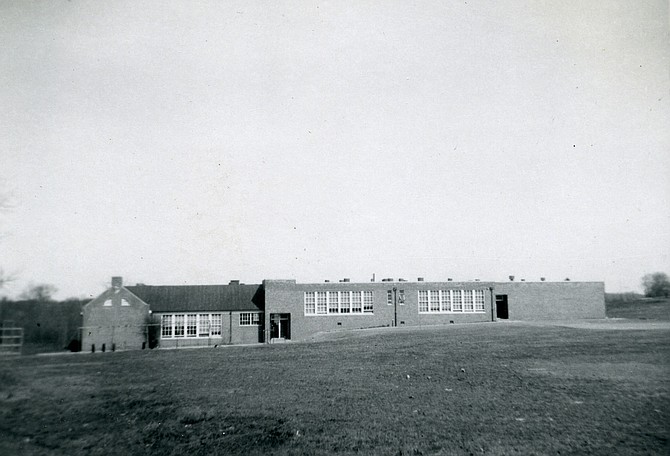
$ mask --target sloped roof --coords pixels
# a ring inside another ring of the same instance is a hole
[[[142,285],[124,287],[148,304],[153,312],[226,311],[258,311],[264,309],[264,291],[261,285],[229,284],[231,285],[162,286]]]

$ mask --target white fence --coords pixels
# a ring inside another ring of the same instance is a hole
[[[0,355],[21,355],[23,344],[24,339],[23,328],[8,327],[0,327]]]

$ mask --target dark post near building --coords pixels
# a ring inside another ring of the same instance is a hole
[[[397,287],[394,286],[392,290],[393,290],[394,313],[394,325],[392,326],[398,326],[397,319]]]

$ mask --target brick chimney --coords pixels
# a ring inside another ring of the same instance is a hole
[[[112,276],[112,287],[115,288],[121,288],[122,286],[123,281],[122,277],[118,276],[114,276],[113,278]]]

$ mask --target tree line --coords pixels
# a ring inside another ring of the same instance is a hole
[[[82,307],[90,300],[73,298],[60,301],[54,300],[52,296],[56,290],[54,286],[41,284],[31,286],[15,300],[4,298],[0,299],[0,327],[23,328],[24,345],[23,354],[42,352],[53,352],[67,349],[77,351],[81,340],[80,329],[82,325],[82,319],[81,315]]]

